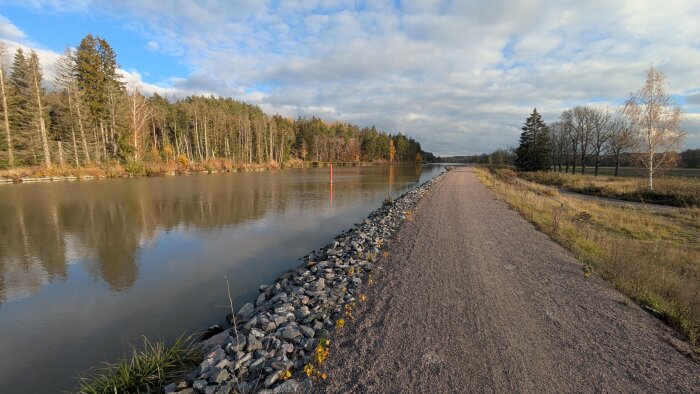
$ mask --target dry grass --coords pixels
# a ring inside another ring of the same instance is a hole
[[[517,210],[540,230],[574,253],[584,267],[591,267],[623,293],[683,334],[689,342],[697,346],[700,333],[700,234],[700,208],[685,208],[662,213],[649,210],[588,201],[575,197],[560,195],[554,188],[538,185],[532,188],[508,181],[508,177],[497,177],[496,186],[492,187],[493,179],[486,169],[477,169],[477,176],[502,199]]]
[[[553,186],[573,192],[604,197],[616,198],[631,201],[643,202],[685,207],[700,207],[700,179],[689,177],[658,177],[654,179],[654,191],[649,191],[647,179],[639,177],[624,177],[598,176],[552,172],[522,172],[517,175],[524,179],[541,184]]]
[[[107,178],[153,176],[162,176],[176,174],[234,172],[262,171],[286,168],[299,168],[306,167],[310,164],[299,160],[292,160],[282,163],[273,161],[264,163],[236,163],[227,159],[212,159],[202,162],[192,162],[182,157],[168,162],[129,162],[125,164],[115,163],[77,167],[67,166],[55,166],[48,168],[43,166],[14,168],[10,169],[0,170],[0,180],[9,180],[15,182],[31,179],[51,179],[55,180],[68,179]]]

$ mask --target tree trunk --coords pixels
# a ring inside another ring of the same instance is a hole
[[[33,76],[37,100],[38,109],[39,127],[40,134],[44,158],[44,163],[47,167],[51,167],[51,161],[47,133],[44,120],[43,113],[43,107],[41,99],[41,91],[38,83],[38,79],[36,74],[36,70],[33,70]]]
[[[654,168],[653,164],[654,154],[653,149],[651,152],[650,150],[649,167],[648,165],[649,173],[649,190],[651,191],[655,190],[653,188],[653,172]]]
[[[594,176],[596,176],[598,175],[599,167],[599,153],[596,153],[595,162],[595,167]]]
[[[207,124],[208,122],[206,116],[204,116],[204,141],[205,153],[205,157],[207,161],[210,159],[210,153],[208,139]]]
[[[153,143],[153,149],[156,150],[158,149],[157,138],[155,123],[154,119],[153,121],[152,119],[152,125]]]
[[[103,156],[105,160],[106,162],[107,160],[107,138],[104,126],[104,122],[100,119],[100,131],[102,138]]]
[[[618,176],[619,166],[619,153],[616,153],[615,156],[615,169],[614,176],[616,177]]]
[[[94,151],[95,161],[98,162],[100,161],[99,146],[100,145],[98,136],[97,132],[97,128],[96,124],[93,128],[93,137],[94,145],[93,147]]]
[[[64,167],[65,163],[64,162],[63,150],[62,143],[61,141],[57,141],[58,147],[59,163],[60,167]]]
[[[195,131],[196,147],[199,158],[199,161],[202,162],[203,158],[201,148],[199,135],[198,130],[198,122],[197,115],[195,112]]]
[[[110,127],[111,131],[112,147],[113,151],[112,153],[116,158],[117,150],[117,145],[115,135],[116,125],[115,112],[116,112],[114,99],[113,98],[113,92],[111,86],[109,90],[110,102],[111,125]]]
[[[11,168],[14,164],[13,146],[12,142],[11,131],[9,123],[9,118],[4,81],[3,67],[0,64],[0,92],[2,95],[2,99],[4,119],[4,124],[6,132],[6,137],[8,148],[8,163]]]
[[[69,87],[68,94],[68,99],[70,119],[72,143],[73,147],[74,158],[76,167],[80,167],[76,137],[75,132],[74,121],[72,109],[73,109],[70,89]]]
[[[82,118],[80,102],[80,98],[76,95],[76,111],[78,119],[79,128],[82,141],[83,148],[86,162],[89,163],[90,161],[90,156],[84,129]]]

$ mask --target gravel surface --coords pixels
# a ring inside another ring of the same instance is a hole
[[[477,180],[469,168],[458,168],[444,176],[418,204],[413,220],[404,223],[389,247],[389,259],[378,263],[384,273],[377,277],[377,284],[367,289],[368,300],[357,309],[355,321],[330,334],[333,341],[331,356],[323,368],[329,372],[329,379],[313,387],[318,392],[446,392],[700,392],[700,362],[687,343],[679,340],[673,331],[639,308],[596,275],[584,279],[580,265],[570,253],[540,232],[501,202]]]

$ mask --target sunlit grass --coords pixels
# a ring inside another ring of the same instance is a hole
[[[539,229],[571,251],[584,266],[588,266],[614,285],[619,290],[684,335],[688,341],[697,346],[700,333],[700,239],[700,208],[688,208],[665,212],[595,202],[568,195],[561,195],[554,189],[539,185],[530,188],[509,181],[508,177],[497,178],[496,186],[492,187],[492,175],[485,169],[477,169],[477,176],[486,185],[492,188],[498,196],[518,211]]]
[[[574,192],[604,197],[616,198],[625,200],[685,207],[695,207],[700,206],[700,179],[691,177],[674,177],[662,176],[654,178],[654,191],[648,191],[648,179],[641,177],[626,177],[598,176],[562,173],[551,171],[549,172],[526,172],[518,173],[518,177],[534,182],[546,185],[555,186],[562,189]]]
[[[202,162],[190,161],[184,155],[165,162],[161,160],[151,161],[129,161],[123,164],[119,163],[109,163],[97,165],[89,165],[77,167],[71,166],[54,166],[49,168],[44,166],[20,167],[0,170],[0,178],[18,182],[27,178],[111,178],[135,176],[161,176],[171,174],[233,172],[261,171],[284,168],[298,168],[310,165],[299,160],[292,160],[282,163],[273,161],[262,163],[237,163],[229,159],[222,158],[218,159],[212,159]]]

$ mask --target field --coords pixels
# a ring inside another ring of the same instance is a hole
[[[647,178],[629,176],[621,177],[605,176],[601,175],[597,176],[554,172],[519,172],[517,176],[523,179],[545,185],[552,186],[572,192],[609,198],[613,198],[632,201],[683,207],[700,207],[700,178],[688,176],[659,176],[654,179],[654,191],[649,191]],[[515,175],[511,169],[499,169],[498,170]]]
[[[688,177],[700,178],[700,168],[668,168],[660,170],[659,175],[661,176]],[[618,174],[623,177],[646,177],[648,174],[646,168],[630,167],[620,167]],[[611,176],[614,175],[615,167],[599,167],[599,175],[607,175]],[[593,175],[595,171],[595,168],[591,166],[586,166],[584,174],[588,174]],[[580,173],[580,167],[577,167],[577,173]]]
[[[486,168],[476,168],[477,174],[484,183],[493,189],[497,196],[518,211],[541,231],[547,234],[572,252],[582,264],[582,273],[586,275],[596,272],[637,303],[676,329],[690,342],[697,346],[700,333],[700,229],[700,208],[681,208],[664,212],[589,201],[573,196],[560,194],[556,188],[534,184],[528,186],[513,181],[512,177],[496,175],[496,183]]]

